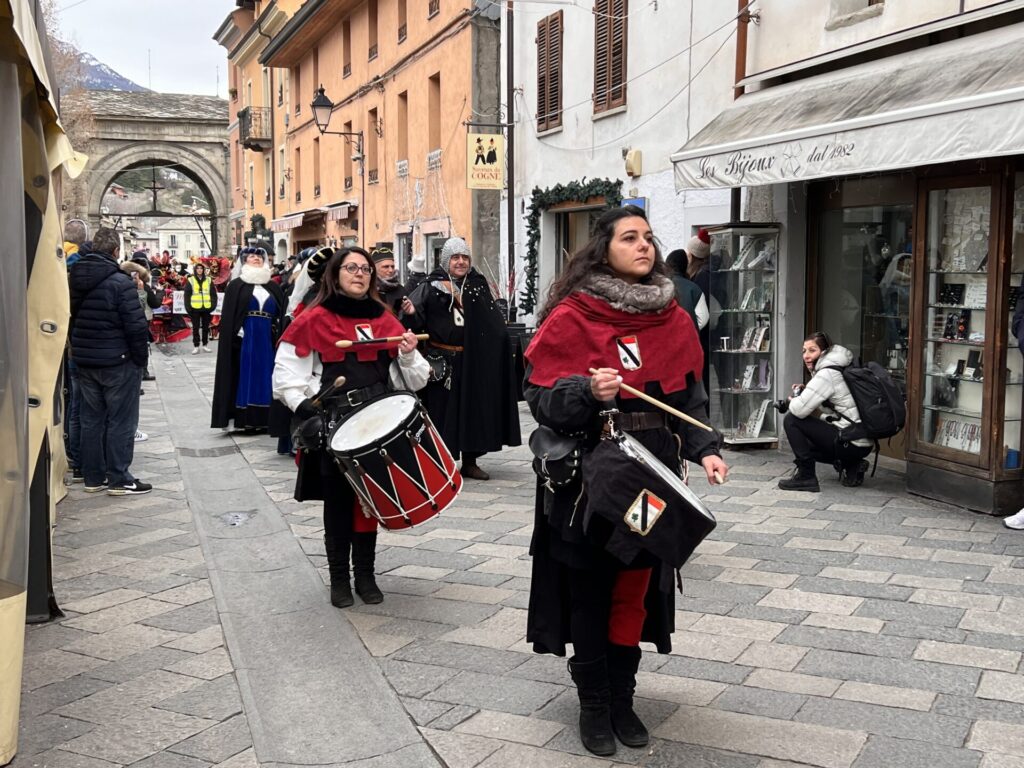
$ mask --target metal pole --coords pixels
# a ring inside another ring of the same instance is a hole
[[[512,321],[516,313],[516,301],[515,288],[512,278],[515,268],[515,179],[515,122],[514,43],[514,27],[513,0],[506,0],[506,97],[508,114],[505,120],[508,124],[507,145],[507,243],[508,252],[509,314],[507,321]]]
[[[367,210],[365,194],[366,184],[366,176],[364,146],[364,133],[360,132],[358,136],[358,142],[357,149],[360,159],[361,195],[360,205],[363,209],[360,215],[360,247],[366,248],[365,237],[365,231]]]

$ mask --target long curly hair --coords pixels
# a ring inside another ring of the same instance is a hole
[[[544,320],[558,304],[583,285],[593,274],[602,274],[614,277],[615,273],[607,262],[610,243],[613,239],[618,222],[626,218],[639,217],[647,221],[645,213],[641,208],[631,205],[609,209],[600,216],[595,224],[593,233],[589,241],[571,257],[566,267],[551,285],[543,308],[538,317],[538,324]],[[644,284],[651,283],[655,274],[668,277],[668,271],[657,240],[653,244],[655,255],[655,260],[650,273],[638,282]]]
[[[343,265],[352,257],[363,260],[370,267],[369,286],[367,296],[378,303],[386,309],[386,305],[380,298],[377,286],[377,280],[373,262],[367,251],[359,247],[354,246],[345,248],[338,248],[326,263],[320,280],[317,294],[307,309],[317,306],[335,295],[344,295],[340,287],[339,274]]]

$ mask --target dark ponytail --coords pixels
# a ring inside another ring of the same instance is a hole
[[[805,337],[804,342],[813,341],[823,353],[829,349],[833,344],[829,336],[825,333],[821,331],[814,331]]]

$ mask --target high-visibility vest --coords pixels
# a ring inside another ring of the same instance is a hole
[[[202,284],[193,276],[188,279],[192,289],[190,305],[193,309],[209,310],[213,308],[210,292],[210,278],[205,278]]]

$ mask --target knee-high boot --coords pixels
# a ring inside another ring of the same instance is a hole
[[[351,545],[349,540],[325,535],[324,539],[331,584],[330,591],[332,605],[338,608],[344,608],[352,606],[354,602],[349,575],[349,557]]]
[[[610,704],[609,672],[605,656],[585,663],[575,661],[573,656],[568,662],[570,674],[576,686],[580,703],[580,716],[579,725],[581,741],[587,750],[599,756],[612,755],[617,751],[611,723]]]
[[[611,723],[615,734],[624,745],[631,747],[641,747],[647,745],[649,740],[649,732],[633,709],[633,699],[636,683],[636,675],[641,657],[640,647],[609,644],[607,660],[611,697]]]
[[[377,533],[355,532],[353,536],[352,547],[352,559],[355,587],[355,591],[366,604],[377,604],[383,602],[383,595],[375,581],[374,570]]]

